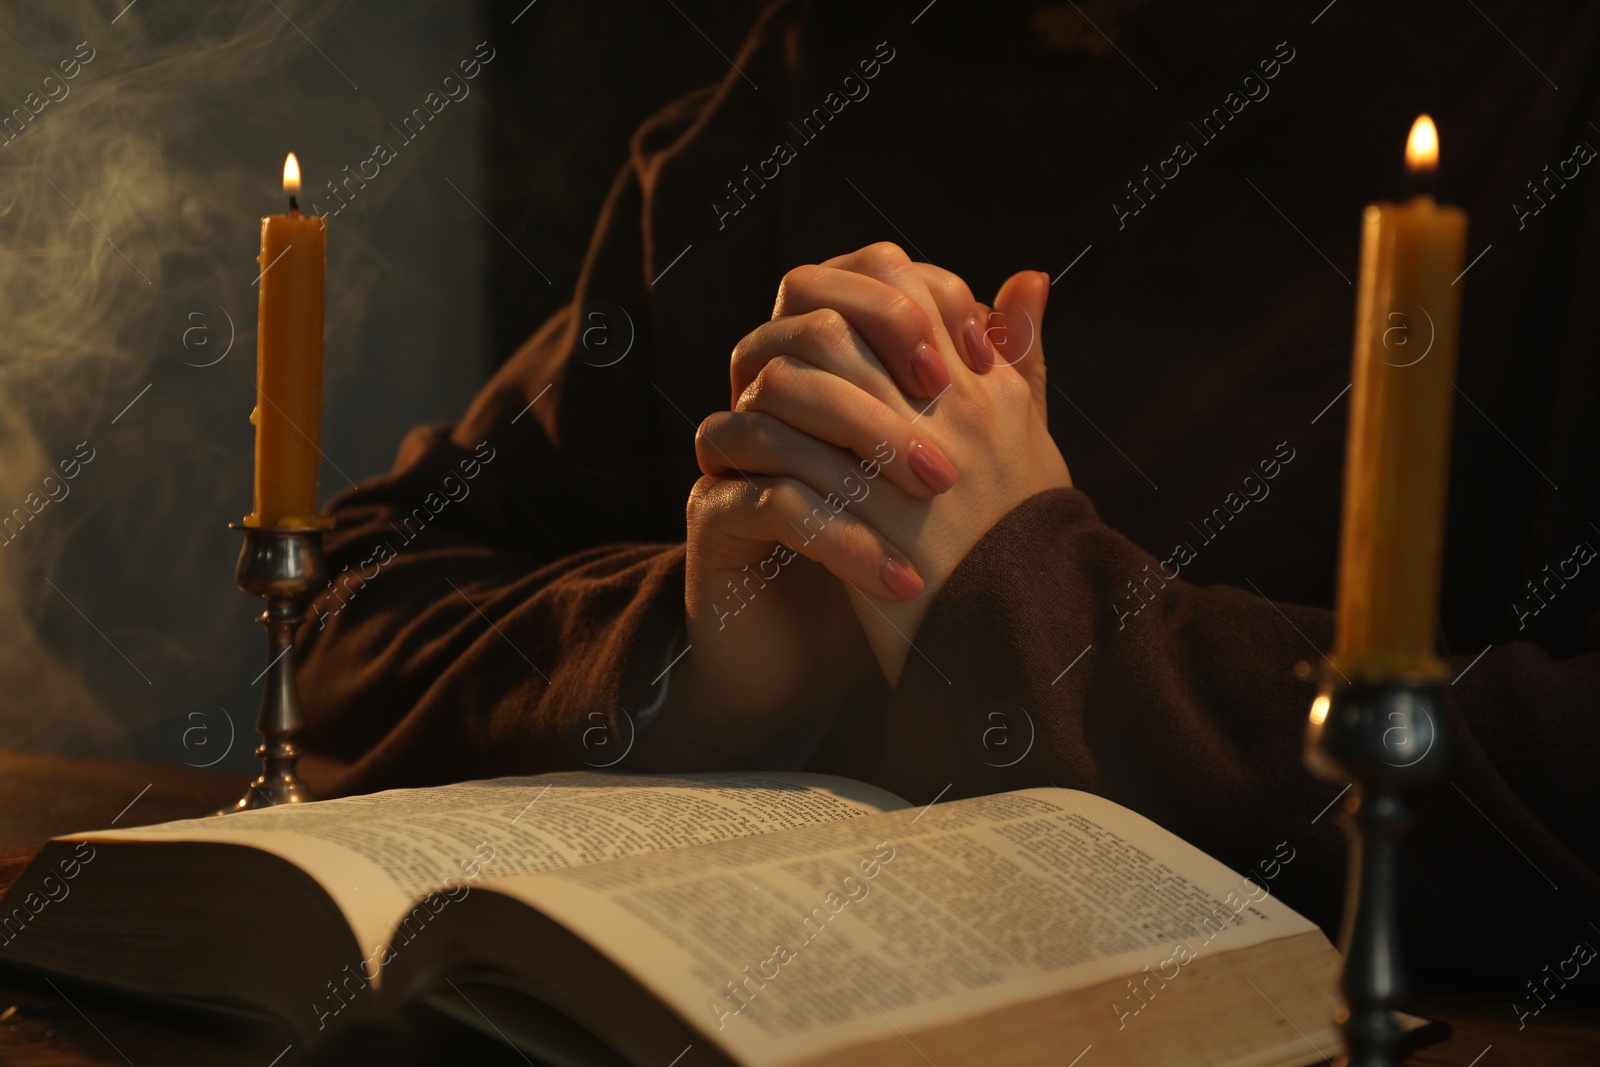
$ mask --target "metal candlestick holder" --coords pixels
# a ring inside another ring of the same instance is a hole
[[[1339,984],[1346,1006],[1339,1020],[1347,1048],[1346,1067],[1397,1067],[1403,1030],[1394,1013],[1408,991],[1402,967],[1397,898],[1401,839],[1415,821],[1410,797],[1439,781],[1450,759],[1443,715],[1443,680],[1429,677],[1403,678],[1385,682],[1352,682],[1342,677],[1325,680],[1311,710],[1305,753],[1307,765],[1319,778],[1351,784],[1341,817],[1350,841],[1347,884],[1340,948],[1345,960]]]
[[[264,742],[255,749],[265,768],[235,805],[222,810],[219,814],[307,802],[316,799],[295,772],[300,752],[294,738],[304,723],[297,694],[295,635],[306,616],[311,596],[328,582],[329,569],[322,547],[322,529],[250,526],[232,522],[228,528],[242,531],[245,540],[234,572],[241,591],[264,598],[266,606],[259,619],[268,636],[268,664],[257,730]]]

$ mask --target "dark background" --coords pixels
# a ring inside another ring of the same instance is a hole
[[[566,302],[581,265],[593,224],[616,173],[627,159],[630,134],[640,123],[662,107],[694,89],[720,81],[750,28],[768,0],[727,0],[671,3],[630,0],[618,4],[588,5],[537,4],[518,21],[517,62],[492,67],[487,143],[489,214],[516,246],[539,248],[544,260],[534,259],[549,282],[503,240],[488,248],[491,359],[497,366],[554,311]],[[485,19],[489,25],[509,24],[528,0],[488,0]]]

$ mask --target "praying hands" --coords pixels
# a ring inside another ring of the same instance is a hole
[[[695,450],[703,476],[689,494],[686,599],[689,657],[674,677],[664,720],[722,740],[730,755],[773,738],[853,690],[875,668],[892,684],[897,680],[921,620],[944,582],[989,528],[1020,502],[1047,489],[1071,486],[1070,474],[1046,426],[1042,324],[1049,279],[1038,272],[1018,272],[1002,286],[991,311],[951,272],[911,260],[897,246],[881,242],[825,263],[792,269],[781,284],[772,320],[748,334],[732,352],[730,410],[709,416],[699,427]]]

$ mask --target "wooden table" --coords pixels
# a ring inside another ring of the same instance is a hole
[[[0,969],[0,1065],[7,1067],[153,1067],[170,1063],[206,1067],[304,1067],[312,1063],[288,1031],[272,1023],[229,1019],[173,1008]],[[105,760],[83,761],[25,755],[0,749],[0,851],[0,890],[9,885],[43,841],[52,835],[204,815],[238,798],[245,784],[242,779],[184,768]],[[1520,1067],[1600,1063],[1600,1023],[1550,1009],[1520,1032],[1508,1001],[1432,992],[1419,998],[1416,1012],[1449,1021],[1454,1035],[1407,1061],[1411,1067]],[[524,1065],[529,1061],[497,1039],[458,1029],[419,1027],[403,1034],[362,1034],[348,1047],[330,1049],[317,1063],[441,1064]]]

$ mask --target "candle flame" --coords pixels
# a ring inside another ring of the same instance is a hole
[[[283,174],[283,188],[286,196],[296,196],[300,192],[301,184],[300,168],[295,154],[291,151],[286,158]]]
[[[1439,151],[1437,130],[1429,115],[1423,113],[1415,121],[1410,131],[1406,148],[1406,160],[1408,169],[1414,172],[1432,171],[1437,168]]]

